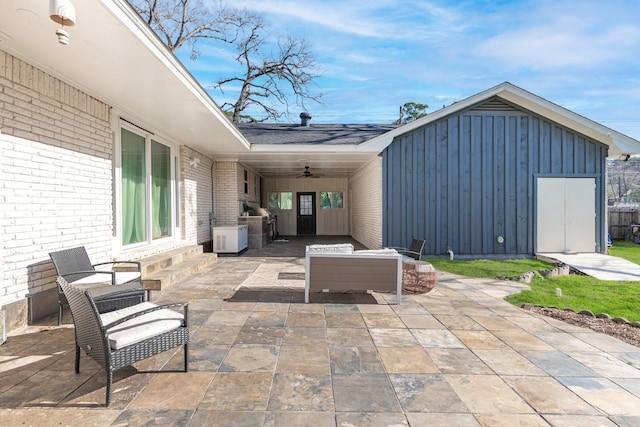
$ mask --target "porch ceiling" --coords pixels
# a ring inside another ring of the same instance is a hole
[[[321,152],[305,150],[302,146],[298,151],[267,152],[258,152],[254,151],[234,156],[220,156],[218,160],[237,160],[266,178],[285,177],[289,178],[301,176],[304,171],[304,167],[308,165],[314,177],[327,178],[340,178],[349,177],[365,164],[375,157],[378,153],[354,152]]]

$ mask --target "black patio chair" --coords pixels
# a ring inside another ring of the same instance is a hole
[[[58,276],[62,276],[67,282],[84,290],[89,290],[98,308],[101,313],[115,310],[139,303],[151,299],[151,289],[143,287],[141,277],[141,264],[137,261],[120,261],[92,264],[84,246],[49,253]],[[68,305],[67,299],[58,285],[58,326],[62,323],[64,305]],[[116,264],[125,266],[136,271],[123,271],[101,270],[94,268],[96,267]]]
[[[68,300],[75,328],[76,353],[75,358],[75,373],[80,373],[80,348],[107,372],[106,399],[106,406],[110,406],[113,377],[113,372],[134,363],[179,346],[184,346],[184,372],[188,372],[188,346],[189,338],[188,315],[188,302],[159,305],[149,302],[145,302],[107,313],[100,314],[90,293],[71,285],[62,277],[58,277],[57,281]],[[182,313],[172,310],[173,307],[182,307]]]
[[[399,247],[390,247],[394,249],[405,257],[412,258],[416,260],[420,260],[422,255],[423,250],[426,242],[425,240],[413,239],[411,244],[409,248]]]

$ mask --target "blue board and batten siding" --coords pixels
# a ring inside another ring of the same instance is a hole
[[[496,98],[482,105],[447,117],[397,137],[383,152],[383,245],[388,246],[407,246],[413,237],[426,239],[425,254],[444,255],[449,248],[459,255],[531,256],[535,253],[536,211],[536,177],[590,177],[596,180],[596,251],[603,251],[604,222],[605,168],[608,147],[547,119],[522,111]],[[496,242],[498,236],[504,236],[504,243]]]

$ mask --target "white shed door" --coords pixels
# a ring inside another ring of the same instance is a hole
[[[595,251],[596,244],[595,231],[595,178],[538,178],[537,183],[537,252],[560,252],[571,251],[591,253]]]

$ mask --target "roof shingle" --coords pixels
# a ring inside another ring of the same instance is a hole
[[[237,125],[239,129],[251,144],[266,144],[271,145],[280,144],[331,145],[358,145],[396,128],[395,124],[312,124],[308,126],[302,126],[298,124],[266,123],[242,123]]]

